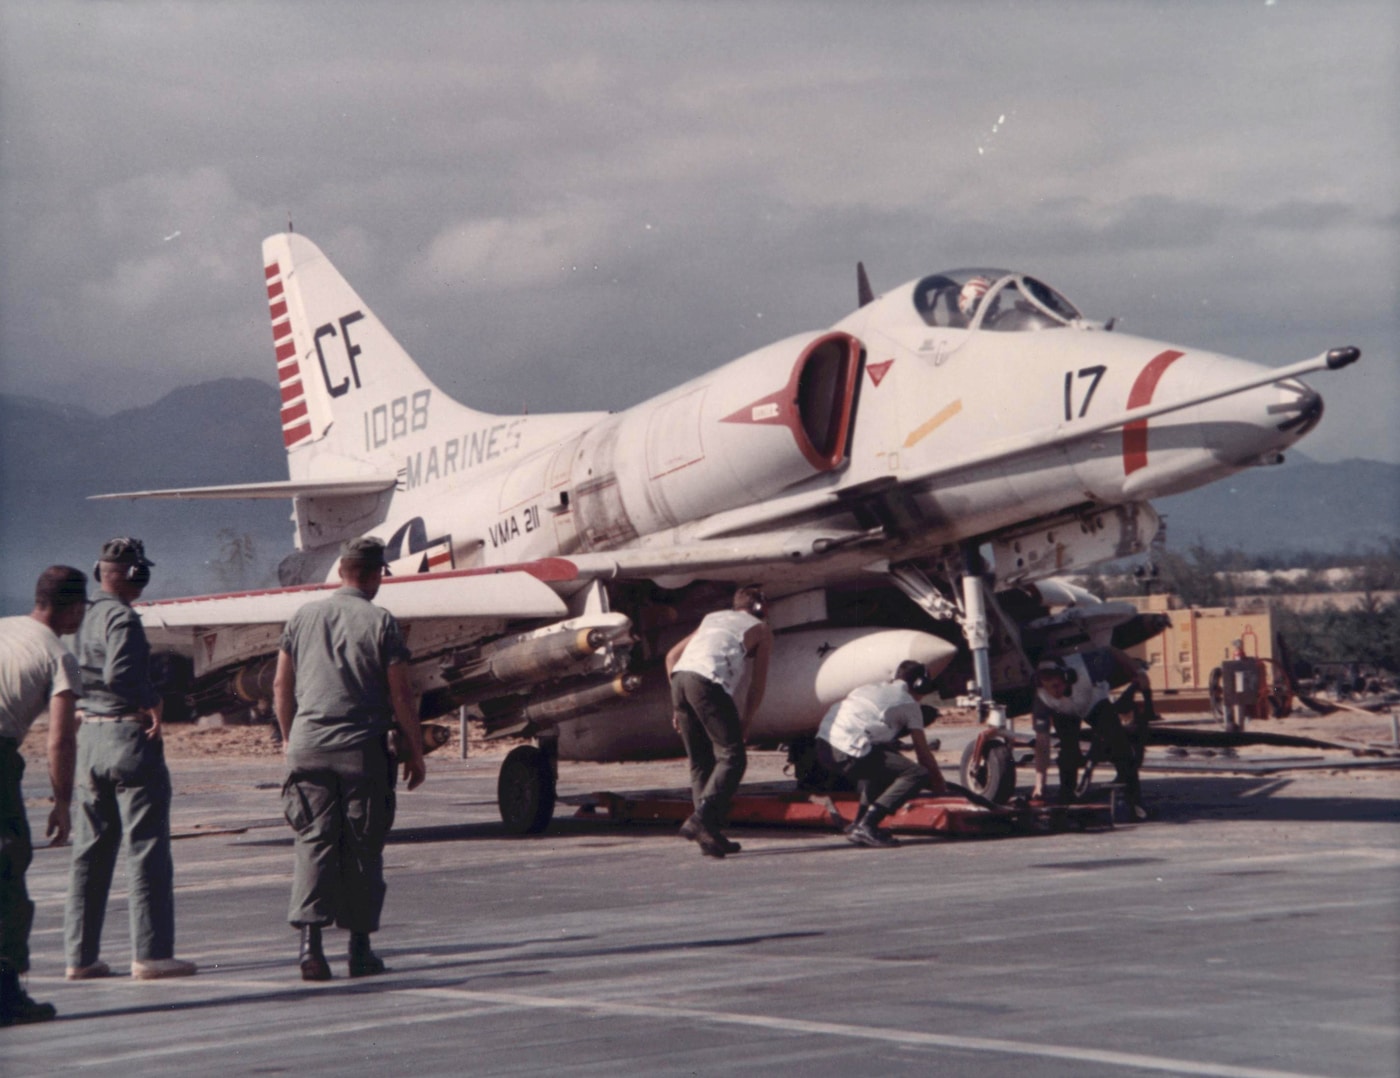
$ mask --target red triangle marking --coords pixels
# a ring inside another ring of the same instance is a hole
[[[881,363],[875,364],[867,364],[866,369],[872,379],[873,384],[878,387],[891,368],[894,360],[890,359]]]

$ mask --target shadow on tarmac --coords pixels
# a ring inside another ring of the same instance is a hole
[[[1276,796],[1290,790],[1296,780],[1276,777],[1262,778],[1216,776],[1206,779],[1153,780],[1144,784],[1144,795],[1155,815],[1152,823],[1182,824],[1225,818],[1238,820],[1249,819],[1277,822],[1318,822],[1381,823],[1400,821],[1400,807],[1393,798],[1381,797],[1300,797],[1290,791],[1287,796]]]
[[[371,995],[385,991],[458,987],[478,981],[548,976],[556,971],[546,969],[502,970],[484,976],[406,977],[392,965],[396,955],[482,955],[445,966],[436,963],[433,969],[467,968],[510,961],[536,963],[725,948],[741,948],[782,941],[821,938],[827,934],[816,930],[668,941],[602,948],[560,947],[558,938],[541,938],[495,944],[468,943],[404,949],[375,948],[391,964],[383,977],[354,979],[342,978],[310,988],[301,981],[292,950],[284,959],[260,961],[243,966],[221,965],[222,972],[284,970],[292,984],[275,990],[182,1001],[165,1000],[152,1004],[62,1014],[61,1018],[69,1021],[159,1013],[172,1014],[248,1004],[273,1004],[311,1001],[326,993],[340,996]],[[568,939],[570,944],[594,939],[591,935]],[[515,956],[504,956],[494,952],[523,951]],[[533,950],[539,944],[552,945],[546,950]]]

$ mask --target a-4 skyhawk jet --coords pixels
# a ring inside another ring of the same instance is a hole
[[[555,758],[605,760],[679,755],[661,661],[668,647],[743,582],[764,585],[777,638],[765,698],[749,734],[756,745],[788,744],[811,736],[828,704],[912,657],[927,664],[950,696],[974,683],[983,701],[1025,706],[1031,659],[1150,630],[1054,577],[1145,550],[1160,524],[1148,501],[1272,462],[1320,421],[1322,399],[1297,376],[1354,362],[1359,350],[1343,347],[1281,369],[1128,335],[1088,321],[1058,292],[1026,274],[986,268],[932,274],[875,297],[861,269],[858,308],[831,328],[782,339],[618,413],[494,416],[464,407],[434,386],[314,243],[282,233],[263,242],[263,261],[290,479],[228,487],[138,492],[114,497],[291,498],[296,550],[280,564],[280,589],[140,604],[154,648],[182,653],[192,665],[191,700],[201,713],[269,699],[280,626],[297,606],[332,586],[340,542],[365,533],[385,540],[392,570],[377,599],[405,624],[424,719],[468,709],[493,732],[537,739],[507,756],[499,784],[501,814],[512,831],[540,830],[553,812]]]

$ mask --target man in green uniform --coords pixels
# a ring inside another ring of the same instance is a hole
[[[68,980],[81,980],[106,976],[112,971],[99,957],[102,928],[117,854],[126,838],[133,979],[144,980],[195,974],[196,965],[175,958],[173,867],[170,834],[171,782],[164,758],[161,723],[163,705],[150,677],[150,648],[139,617],[131,607],[149,582],[151,565],[140,539],[118,538],[106,542],[93,572],[102,589],[88,609],[77,635],[76,652],[82,672],[83,707],[79,712],[77,786],[79,806],[65,920]]]
[[[407,672],[409,653],[393,615],[371,603],[381,584],[385,566],[383,542],[365,537],[344,543],[338,570],[343,586],[326,599],[306,604],[288,621],[281,642],[274,688],[276,711],[290,771],[283,788],[284,812],[295,834],[295,865],[288,921],[301,932],[300,967],[304,981],[327,980],[332,975],[322,948],[321,929],[330,923],[350,931],[348,973],[352,978],[382,973],[386,967],[370,947],[370,934],[377,931],[386,890],[383,875],[383,850],[394,812],[394,760],[388,740],[397,726],[408,790],[418,788],[425,776],[420,725]]]
[[[48,758],[54,801],[46,832],[55,845],[63,845],[69,835],[74,757],[75,703],[81,691],[81,676],[76,659],[62,645],[58,637],[75,632],[82,620],[86,605],[85,574],[69,566],[51,566],[37,580],[34,610],[29,615],[0,619],[0,1026],[51,1020],[57,1014],[54,1005],[32,1001],[19,981],[29,968],[28,942],[34,911],[24,880],[32,857],[31,835],[20,784],[25,766],[19,747],[35,719],[47,708],[49,715]]]

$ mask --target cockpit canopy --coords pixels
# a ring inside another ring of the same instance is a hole
[[[1061,328],[1083,321],[1077,309],[1057,292],[1035,279],[1022,274],[999,269],[971,268],[928,276],[918,282],[914,290],[914,305],[925,323],[931,326],[1011,332]]]

